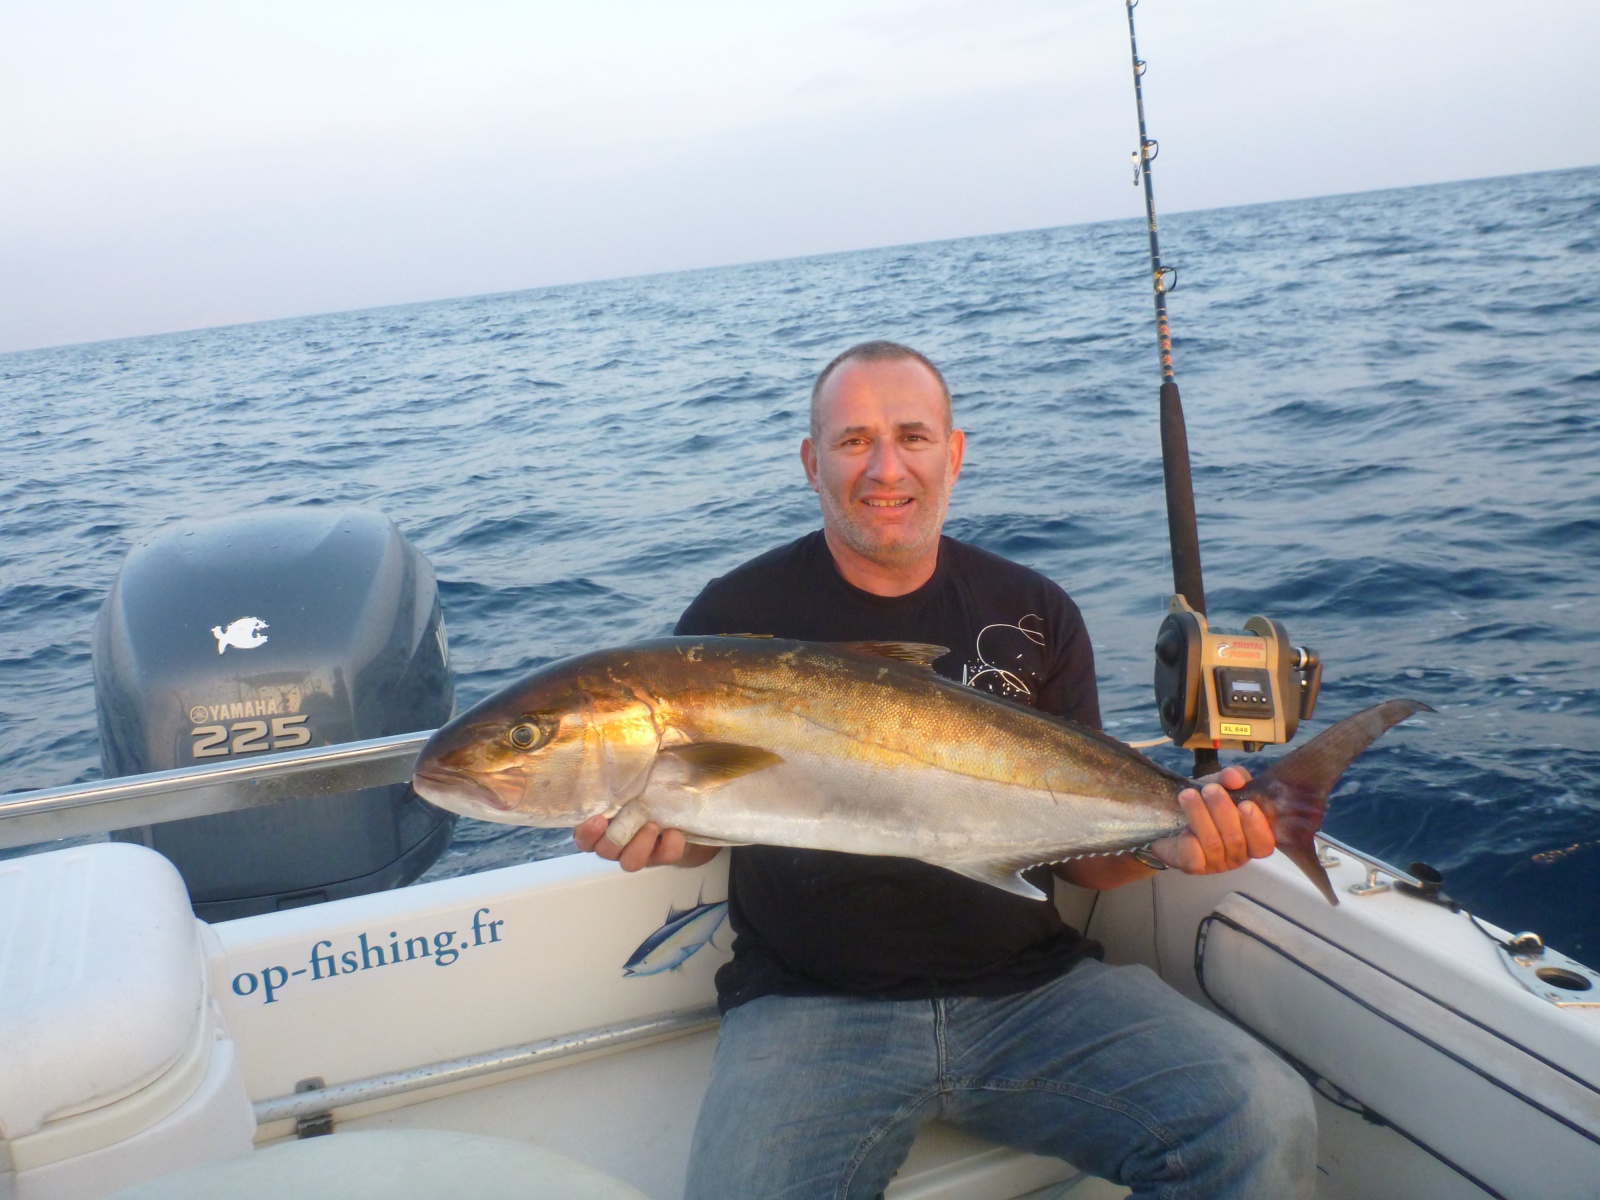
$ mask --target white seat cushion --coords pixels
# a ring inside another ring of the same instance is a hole
[[[149,1085],[175,1064],[194,1038],[203,1013],[204,978],[197,926],[182,879],[169,861],[150,850],[128,843],[89,844],[0,862],[0,1137],[17,1139],[35,1133],[49,1120],[104,1107]]]

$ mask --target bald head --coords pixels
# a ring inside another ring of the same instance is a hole
[[[820,436],[820,402],[830,379],[838,369],[848,363],[862,363],[911,361],[919,364],[928,371],[936,382],[943,398],[944,431],[948,435],[954,427],[949,389],[941,372],[925,355],[905,345],[885,340],[873,340],[856,345],[839,354],[825,366],[818,376],[811,391],[810,410],[810,432],[813,440]]]

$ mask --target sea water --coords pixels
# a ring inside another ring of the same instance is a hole
[[[1157,357],[1143,222],[1126,220],[0,355],[0,791],[64,784],[99,774],[89,642],[94,616],[131,544],[171,521],[279,506],[361,504],[383,511],[431,558],[439,575],[461,707],[556,656],[665,632],[706,580],[818,523],[798,459],[811,377],[836,351],[881,336],[918,346],[946,369],[969,448],[948,531],[1044,571],[1078,599],[1092,631],[1107,729],[1130,741],[1160,736],[1151,696],[1152,644],[1171,587],[1156,415]],[[1485,917],[1600,965],[1600,169],[1589,169],[1173,215],[1163,223],[1163,249],[1180,274],[1170,302],[1177,374],[1187,411],[1210,614],[1224,628],[1271,614],[1327,663],[1313,731],[1383,697],[1415,696],[1437,709],[1387,736],[1351,768],[1329,806],[1328,830],[1396,863],[1424,860],[1444,872],[1446,890]],[[464,822],[434,874],[475,870],[571,849],[565,834]]]

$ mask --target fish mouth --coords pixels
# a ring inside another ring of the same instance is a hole
[[[412,785],[417,794],[431,803],[456,811],[464,806],[486,808],[495,813],[505,813],[510,807],[494,790],[472,776],[431,764],[417,769],[413,777]]]

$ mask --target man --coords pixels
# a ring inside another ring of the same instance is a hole
[[[729,865],[734,957],[716,977],[723,1020],[713,1071],[695,1134],[687,1189],[691,1200],[879,1196],[925,1120],[938,1116],[995,1141],[1062,1158],[1149,1197],[1280,1200],[1312,1195],[1316,1125],[1307,1086],[1284,1064],[1235,1027],[1181,998],[1144,967],[1106,968],[1096,946],[1062,923],[1053,904],[1029,900],[917,861],[772,847],[738,847]],[[869,342],[841,353],[817,378],[801,460],[822,507],[823,530],[768,552],[707,586],[679,621],[679,635],[747,632],[810,640],[908,640],[951,646],[937,671],[1094,727],[1100,724],[1091,649],[1078,609],[1057,585],[1023,567],[941,535],[965,448],[941,373],[922,354],[890,342]],[[1190,830],[1152,844],[1142,857],[1191,873],[1228,871],[1275,848],[1264,813],[1214,783],[1181,794]],[[622,848],[604,838],[605,818],[593,818],[574,832],[577,843],[634,870],[661,863],[703,864],[717,849],[687,844],[679,831],[646,826]],[[1132,855],[1086,858],[1055,868],[1062,879],[1101,890],[1149,876],[1153,868]],[[1249,777],[1233,766],[1217,777],[1236,789]]]

